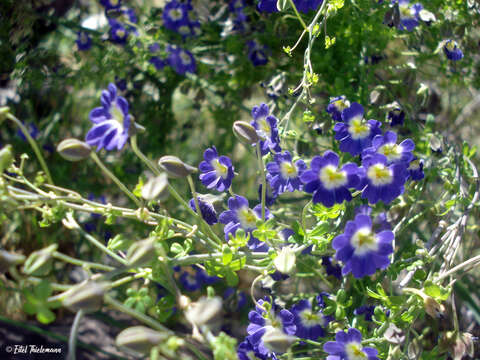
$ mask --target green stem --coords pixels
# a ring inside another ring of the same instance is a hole
[[[134,275],[125,277],[115,281],[109,285],[109,288],[112,288],[120,286],[132,281],[142,278],[152,273],[151,272],[150,270],[147,271],[143,271]]]
[[[263,158],[261,152],[260,141],[258,141],[256,146],[258,162],[259,171],[261,172],[262,180],[261,205],[262,203],[262,221],[265,221],[265,213],[266,193],[266,177],[264,169],[264,165]]]
[[[135,203],[138,208],[142,207],[141,203],[135,195],[129,191],[127,187],[105,166],[101,161],[95,152],[91,152],[90,156],[106,175],[112,180],[113,180],[118,187]]]
[[[115,268],[107,265],[91,262],[80,260],[66,255],[56,251],[53,253],[53,257],[55,258],[63,261],[69,263],[86,268],[95,268],[100,270],[111,271],[115,269]]]
[[[69,349],[68,351],[67,360],[75,360],[76,358],[76,348],[77,338],[79,327],[80,322],[84,314],[83,310],[79,310],[76,315],[71,330],[68,345]]]
[[[294,2],[292,1],[294,0],[288,0],[294,11],[296,15],[296,16],[304,29],[304,30],[308,32],[309,31],[306,25],[298,11]]]
[[[134,134],[131,138],[131,147],[134,152],[149,168],[156,176],[160,175],[161,172],[159,170],[141,151],[138,146],[137,142],[137,138]]]

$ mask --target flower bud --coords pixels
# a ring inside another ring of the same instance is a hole
[[[157,199],[161,201],[165,200],[169,195],[168,186],[168,178],[166,173],[162,173],[162,174],[156,177],[149,179],[146,184],[142,188],[141,195],[144,199],[148,200],[152,200]]]
[[[0,150],[0,173],[4,173],[2,172],[7,169],[13,162],[14,156],[13,158],[12,146],[9,144],[5,146]]]
[[[253,126],[246,122],[242,121],[236,121],[233,125],[233,131],[236,137],[243,143],[252,145],[257,143],[260,139],[255,128]]]
[[[290,347],[297,339],[295,336],[289,335],[285,333],[281,330],[273,327],[269,327],[266,331],[262,338],[263,343],[267,348],[273,352],[278,353],[283,353],[287,352]]]
[[[28,275],[39,276],[45,276],[51,271],[52,267],[53,259],[52,254],[57,250],[58,246],[57,244],[53,244],[48,247],[31,253],[25,262],[23,268],[23,272]]]
[[[11,266],[14,266],[23,263],[25,260],[25,256],[18,254],[8,252],[4,250],[0,250],[0,274],[2,274],[6,272]]]
[[[387,329],[384,334],[384,338],[389,342],[393,344],[398,345],[402,344],[405,340],[405,335],[403,331],[394,324],[390,323]]]
[[[185,315],[187,319],[191,324],[199,327],[204,325],[212,326],[220,320],[220,315],[222,311],[222,300],[220,297],[216,297],[210,298],[202,297],[196,302],[192,303],[186,312]]]
[[[177,178],[187,177],[189,175],[196,172],[197,170],[196,168],[190,165],[186,164],[176,156],[167,155],[159,159],[158,164],[170,177]]]
[[[134,326],[126,329],[119,333],[116,338],[115,342],[117,346],[122,347],[126,347],[133,350],[144,354],[148,354],[152,347],[164,342],[170,336],[166,333],[159,332],[143,326]]]
[[[436,318],[443,318],[444,316],[445,311],[445,307],[434,299],[432,297],[426,296],[424,299],[424,305],[426,313],[430,315],[431,317]]]
[[[408,345],[407,354],[409,360],[415,360],[420,358],[420,353],[421,355],[422,350],[417,339],[414,338]]]
[[[152,238],[149,238],[144,240],[138,241],[132,244],[129,248],[127,254],[128,264],[132,267],[136,267],[144,265],[149,263],[155,258],[156,254],[154,244],[156,239]]]
[[[104,282],[100,283],[94,281],[88,280],[74,286],[59,296],[62,298],[62,304],[66,307],[75,312],[81,310],[88,312],[93,312],[99,310],[103,302],[104,295],[108,287],[108,283]]]
[[[6,116],[10,111],[9,107],[7,106],[2,106],[4,107],[0,107],[0,125],[1,123],[6,117]]]
[[[59,143],[57,147],[57,152],[65,159],[69,161],[79,161],[85,159],[89,157],[91,152],[91,147],[86,143],[74,138],[69,138],[71,139],[66,139]]]
[[[295,270],[296,260],[296,256],[294,251],[292,248],[285,246],[287,247],[283,247],[278,255],[274,260],[274,265],[277,270],[283,274],[291,274]]]

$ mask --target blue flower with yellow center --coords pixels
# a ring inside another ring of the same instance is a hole
[[[378,153],[386,156],[389,164],[394,163],[402,162],[408,164],[414,157],[412,153],[415,147],[414,142],[410,139],[403,140],[400,144],[396,144],[397,138],[397,134],[392,131],[388,131],[383,135],[376,135],[372,141],[372,146],[364,150],[362,154],[364,157],[370,154]]]
[[[393,253],[392,242],[394,238],[393,232],[389,230],[385,230],[375,233],[372,228],[372,220],[368,215],[358,214],[353,221],[348,221],[345,227],[344,233],[335,237],[332,242],[332,246],[336,252],[336,260],[341,261],[344,265],[342,269],[342,276],[351,272],[355,278],[361,278],[368,275],[373,275],[377,269],[386,269],[390,263],[389,255]]]
[[[106,10],[117,9],[121,7],[122,3],[122,1],[120,0],[100,0],[101,5],[103,5],[104,6]]]
[[[234,168],[230,159],[226,156],[219,156],[215,146],[210,147],[204,153],[204,160],[199,165],[199,170],[201,171],[200,178],[204,186],[210,189],[214,188],[219,191],[225,191],[230,188],[234,174]]]
[[[360,181],[358,174],[359,170],[357,165],[353,163],[348,163],[339,169],[339,156],[334,152],[329,150],[325,152],[323,156],[317,156],[312,159],[310,166],[311,169],[303,173],[300,178],[304,184],[304,192],[313,193],[313,203],[322,203],[325,207],[330,207],[337,203],[341,204],[344,200],[349,201],[352,199],[349,188],[356,187]]]
[[[386,204],[388,204],[404,192],[404,185],[408,175],[407,168],[407,163],[399,162],[390,164],[386,156],[382,154],[375,153],[367,155],[362,159],[362,170],[363,180],[359,188],[363,188],[362,197],[368,199],[369,203],[376,204],[380,199]]]
[[[294,321],[296,326],[296,330],[295,335],[301,338],[305,339],[316,340],[320,337],[324,337],[324,329],[328,323],[326,318],[321,311],[314,311],[311,304],[309,300],[305,299],[301,299],[297,304],[292,307],[291,311],[294,316]]]
[[[340,331],[336,333],[335,341],[329,341],[324,344],[323,350],[330,355],[326,358],[329,360],[379,360],[378,356],[378,350],[371,347],[363,347],[361,343],[362,337],[360,331],[354,328],[349,328],[348,332]]]
[[[178,74],[183,75],[188,72],[191,73],[195,73],[196,69],[196,63],[192,53],[189,51],[176,46],[169,45],[167,48],[167,51],[169,54],[167,59],[168,63]]]
[[[446,40],[443,47],[444,52],[448,59],[454,61],[458,61],[462,59],[464,55],[460,48],[459,48],[457,43],[453,40]]]
[[[354,156],[361,154],[364,149],[371,146],[371,142],[373,137],[381,133],[380,127],[381,123],[375,120],[365,120],[363,116],[364,112],[363,106],[355,102],[351,104],[351,106],[343,110],[341,115],[342,119],[342,122],[336,123],[334,127],[335,135],[335,139],[340,141],[339,149],[343,152],[347,152]]]
[[[280,153],[274,154],[274,162],[271,162],[266,165],[267,172],[268,170],[267,179],[275,194],[281,194],[286,191],[291,192],[301,189],[302,184],[300,177],[306,169],[307,167],[304,161],[300,159],[293,163],[291,154],[287,151]]]
[[[412,31],[415,27],[419,25],[419,21],[420,19],[419,15],[423,7],[420,3],[416,3],[410,6],[410,0],[396,0],[391,3],[398,3],[400,22],[397,26],[399,30],[403,30]]]
[[[110,83],[107,90],[102,91],[101,100],[102,106],[94,109],[90,112],[90,120],[94,125],[89,131],[86,136],[86,142],[91,146],[96,146],[98,151],[103,148],[107,150],[122,149],[127,141],[129,134],[129,130],[131,123],[131,117],[129,113],[129,106],[126,99],[117,95],[117,87],[112,83]]]
[[[333,120],[338,121],[342,121],[341,113],[350,106],[350,103],[346,97],[346,96],[342,95],[337,97],[331,98],[326,110],[331,116]]]
[[[417,159],[419,158],[414,158],[410,163],[407,169],[408,173],[408,175],[411,180],[418,181],[424,178],[423,165],[423,160]]]
[[[274,116],[269,114],[269,110],[268,105],[263,103],[259,106],[253,107],[252,112],[253,121],[250,124],[256,129],[258,136],[262,139],[260,142],[261,154],[266,155],[270,150],[273,154],[281,152],[279,133],[277,126],[277,118]]]

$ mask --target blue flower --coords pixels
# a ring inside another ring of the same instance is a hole
[[[77,38],[75,42],[76,42],[77,46],[80,51],[85,51],[90,49],[92,45],[92,40],[88,32],[82,31],[78,31],[77,34]]]
[[[363,347],[361,343],[362,337],[360,331],[354,328],[349,328],[348,332],[340,331],[336,333],[335,341],[329,341],[324,344],[323,350],[329,354],[331,354],[326,358],[329,360],[380,360],[377,356],[378,352],[375,348],[367,347]]]
[[[277,0],[259,0],[259,2],[257,5],[257,7],[260,12],[264,12],[269,13],[278,12],[277,4]]]
[[[353,102],[350,107],[343,110],[341,116],[343,122],[336,123],[334,126],[335,135],[335,139],[340,141],[340,145],[339,147],[342,152],[347,152],[354,156],[359,155],[366,148],[371,146],[371,142],[374,136],[381,133],[380,127],[381,123],[375,120],[370,120],[366,121],[363,117],[364,111],[363,107],[359,103]]]
[[[304,192],[313,193],[313,203],[322,203],[325,207],[330,207],[337,203],[341,204],[344,200],[349,201],[352,199],[349,188],[356,187],[360,181],[358,174],[359,170],[356,164],[352,163],[347,163],[339,170],[339,157],[335,152],[328,150],[321,156],[315,156],[310,163],[311,170],[306,171],[301,175],[301,180],[304,184]]]
[[[387,114],[387,118],[390,122],[390,126],[393,127],[398,125],[402,126],[404,124],[405,114],[405,112],[398,106],[388,112]]]
[[[192,53],[189,51],[176,46],[169,45],[167,48],[167,51],[169,54],[167,59],[168,63],[178,74],[183,75],[188,72],[191,73],[195,73],[196,69],[196,63]]]
[[[453,40],[446,40],[443,47],[444,52],[448,59],[454,61],[458,61],[462,59],[464,55],[460,48],[458,48],[458,44]]]
[[[129,135],[129,130],[131,123],[131,117],[128,112],[129,106],[126,99],[117,95],[117,87],[112,83],[110,83],[107,90],[102,91],[101,100],[102,106],[94,109],[90,112],[90,120],[94,125],[89,131],[86,136],[86,142],[91,146],[96,146],[98,151],[103,148],[107,150],[112,150],[116,148],[119,150],[124,147]]]
[[[160,70],[164,68],[167,64],[165,60],[160,57],[160,46],[158,43],[154,43],[150,45],[149,44],[148,50],[154,55],[150,58],[149,62],[157,69],[155,70]]]
[[[364,315],[366,321],[372,321],[374,313],[375,307],[375,306],[362,305],[354,310],[354,315]]]
[[[35,139],[39,136],[40,132],[38,128],[35,124],[31,122],[26,124],[22,121],[23,125],[24,124],[28,131],[30,135],[33,139]],[[23,132],[19,129],[17,132],[17,134],[23,141],[27,141],[27,139]]]
[[[287,191],[292,192],[296,190],[301,190],[302,183],[300,177],[306,169],[307,167],[303,160],[297,160],[294,164],[290,152],[286,151],[284,152],[275,154],[274,157],[275,162],[271,162],[266,165],[267,172],[268,170],[267,179],[275,194],[281,194]]]
[[[226,156],[219,156],[215,146],[210,147],[212,148],[207,148],[204,153],[204,160],[199,165],[199,169],[201,173],[199,177],[203,185],[210,189],[214,188],[219,191],[225,191],[230,188],[234,174],[234,168],[230,159]]]
[[[399,30],[403,30],[412,31],[415,27],[419,25],[419,14],[423,7],[419,2],[410,6],[410,0],[395,0],[391,3],[398,3],[400,19],[400,23],[397,26]]]
[[[122,1],[120,0],[100,0],[101,5],[103,5],[106,9],[107,10],[113,9],[117,9],[121,7],[122,3]]]
[[[123,8],[125,9],[114,10],[114,14],[118,16],[114,17],[116,18],[110,17],[110,13],[107,8],[107,16],[110,27],[110,40],[115,43],[122,45],[126,44],[128,37],[131,34],[137,35],[137,31],[135,27],[131,25],[125,25],[124,21],[125,22],[133,23],[137,23],[138,20],[133,9],[129,8]]]
[[[208,202],[203,200],[199,197],[198,198],[199,205],[202,216],[202,218],[208,223],[206,224],[212,225],[218,222],[217,215],[216,217],[216,212],[212,204]],[[193,198],[189,201],[189,205],[191,209],[198,213],[196,210],[194,199]]]
[[[109,19],[110,29],[109,34],[110,32],[110,40],[115,43],[122,45],[126,44],[129,33],[125,25],[121,23],[114,19]]]
[[[237,353],[239,360],[250,360],[255,359],[266,360],[267,356],[262,355],[256,352],[256,350],[248,339],[247,337],[243,342],[240,343],[237,349]]]
[[[363,182],[359,188],[363,188],[362,197],[368,199],[369,203],[376,204],[380,199],[386,204],[388,204],[404,192],[404,185],[408,175],[406,164],[401,162],[390,164],[390,166],[386,156],[381,154],[366,155],[362,160]]]
[[[244,292],[231,287],[229,287],[224,291],[223,296],[224,300],[234,304],[234,310],[237,311],[241,310],[247,303],[247,298]]]
[[[248,200],[242,196],[236,195],[234,197],[230,197],[228,201],[229,210],[222,212],[219,217],[219,221],[226,226],[224,228],[225,239],[228,240],[230,235],[235,236],[236,231],[240,228],[250,233],[251,237],[248,244],[249,248],[256,251],[267,251],[268,247],[265,243],[258,240],[251,235],[251,231],[256,228],[256,222],[261,219],[261,214],[262,208],[261,204],[254,207],[253,210],[249,208]],[[265,216],[267,220],[272,217],[268,209],[265,209]]]
[[[267,64],[268,62],[267,52],[268,48],[264,45],[260,45],[257,41],[253,40],[247,42],[248,50],[248,57],[254,66],[259,66]]]
[[[335,266],[332,262],[331,257],[327,256],[323,256],[325,257],[322,257],[322,264],[325,268],[326,274],[330,276],[330,275],[335,277],[340,280],[342,276],[341,271],[341,267],[339,264],[335,264]]]
[[[375,231],[390,230],[392,229],[392,227],[390,223],[389,223],[387,219],[387,215],[385,212],[381,212],[374,218],[373,222],[373,226],[375,230]],[[355,208],[355,215],[361,214],[370,216],[372,212],[372,208],[370,206],[366,205],[362,205]]]
[[[316,10],[321,4],[323,0],[294,0],[294,3],[298,11],[307,13],[311,10]],[[272,13],[273,12],[278,12],[277,4],[278,0],[259,0],[257,7],[260,12]]]
[[[296,330],[295,335],[301,338],[305,339],[316,340],[320,337],[324,337],[324,329],[327,324],[327,320],[321,311],[313,311],[312,306],[309,300],[303,299],[296,304],[292,307],[291,311],[294,316],[294,321],[296,326]]]
[[[401,162],[405,163],[409,163],[414,157],[412,153],[415,147],[414,143],[411,139],[407,139],[396,145],[397,138],[397,134],[392,131],[388,131],[383,135],[377,135],[373,138],[371,147],[364,150],[362,156],[364,157],[370,154],[378,153],[387,156],[388,164]]]
[[[350,103],[344,95],[342,95],[337,97],[331,98],[326,110],[331,116],[333,120],[337,121],[341,121],[342,119],[341,115],[342,111],[349,107],[350,107]]]
[[[253,107],[252,112],[253,121],[250,124],[256,129],[258,136],[262,139],[260,142],[261,154],[266,155],[269,151],[273,153],[281,152],[280,141],[277,125],[278,119],[274,116],[269,114],[269,107],[263,103],[259,106]]]
[[[175,0],[174,0],[167,3],[164,8],[162,16],[164,23],[165,27],[170,30],[174,31],[178,33],[184,37],[196,34],[196,29],[200,26],[199,23],[190,19],[190,14],[189,14],[192,9],[190,2],[185,3],[181,3]]]
[[[192,270],[184,271],[180,274],[179,280],[181,284],[186,291],[195,291],[201,289],[205,285],[210,285],[221,280],[215,276],[209,276],[204,270],[197,266],[192,266],[191,269]]]
[[[358,214],[353,221],[348,221],[345,227],[344,233],[335,237],[332,242],[332,246],[336,251],[336,260],[340,261],[345,265],[342,269],[342,276],[351,272],[355,278],[361,278],[368,275],[373,275],[377,269],[386,269],[390,263],[389,255],[393,253],[392,243],[394,236],[392,231],[386,230],[376,233],[373,232],[371,219],[368,215]]]
[[[410,163],[408,168],[407,169],[409,178],[413,180],[418,181],[424,178],[423,165],[423,160],[419,160],[418,158],[414,158]]]

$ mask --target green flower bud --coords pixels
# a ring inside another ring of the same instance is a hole
[[[100,283],[94,281],[88,280],[74,286],[59,296],[62,298],[62,304],[66,307],[75,312],[81,310],[88,312],[93,312],[99,310],[102,305],[105,293],[108,288],[108,283],[104,282]]]
[[[186,164],[176,156],[167,155],[160,158],[158,163],[161,168],[171,177],[176,178],[181,178],[186,177],[191,174],[196,172],[197,170],[196,168],[190,165]]]
[[[343,289],[339,289],[336,296],[336,300],[341,304],[345,304],[347,299],[347,294],[345,290]]]
[[[4,107],[0,107],[0,125],[6,117],[6,116],[10,111],[9,107],[5,106]]]
[[[52,269],[53,259],[52,254],[57,250],[58,246],[57,244],[53,244],[48,247],[31,253],[25,262],[23,268],[23,272],[28,275],[39,276],[44,276],[48,274]]]
[[[11,266],[14,266],[23,263],[25,260],[25,256],[18,254],[8,252],[4,250],[0,250],[0,274],[2,274],[6,272]]]
[[[132,244],[129,248],[127,254],[128,264],[132,267],[136,267],[144,265],[149,263],[155,258],[156,254],[154,244],[156,239],[152,238],[149,238],[144,240],[138,241]]]
[[[236,137],[243,143],[252,145],[257,143],[260,139],[260,138],[257,133],[255,128],[247,122],[241,121],[236,121],[233,125],[233,131]]]
[[[79,161],[85,159],[89,157],[91,152],[91,147],[86,143],[74,138],[69,138],[71,139],[66,139],[59,143],[57,147],[57,152],[65,159],[69,161]]]
[[[192,303],[186,312],[185,315],[188,321],[194,325],[198,326],[206,325],[211,326],[216,324],[220,319],[221,321],[220,315],[222,311],[222,300],[220,297],[216,297],[210,298],[202,297],[196,302]]]
[[[283,353],[287,352],[290,347],[297,339],[297,337],[290,335],[286,334],[281,330],[273,327],[269,327],[266,331],[262,338],[264,344],[267,348],[273,352],[278,353]]]
[[[294,251],[292,248],[285,246],[281,250],[277,257],[274,260],[274,265],[277,270],[283,274],[291,274],[295,270],[296,262],[296,256]]]
[[[12,146],[9,144],[5,146],[0,150],[0,173],[4,173],[2,172],[7,169],[13,162],[14,156],[13,158]]]
[[[159,332],[143,326],[134,326],[126,329],[119,333],[116,338],[115,342],[117,346],[122,347],[126,347],[133,350],[144,354],[148,354],[150,352],[151,348],[164,342],[170,336],[166,333]]]
[[[166,173],[162,173],[162,174],[156,177],[149,179],[146,184],[142,186],[141,195],[145,200],[152,200],[157,199],[161,201],[165,200],[169,195],[168,186],[168,178]]]

